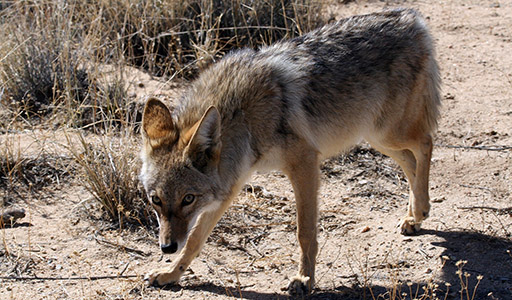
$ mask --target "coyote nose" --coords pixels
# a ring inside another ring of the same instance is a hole
[[[161,249],[164,253],[171,254],[176,252],[178,247],[178,246],[177,242],[172,242],[169,244],[165,244],[161,245]]]

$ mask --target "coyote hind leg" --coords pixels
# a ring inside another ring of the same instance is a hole
[[[418,140],[411,141],[404,149],[399,150],[393,149],[380,145],[371,145],[384,154],[389,156],[397,162],[405,173],[409,183],[410,191],[407,215],[400,221],[399,225],[401,233],[405,235],[409,235],[419,231],[421,227],[421,222],[428,217],[430,209],[428,186],[430,165],[432,149],[432,139],[430,135],[426,135]]]
[[[416,232],[420,229],[421,222],[429,216],[430,207],[429,188],[429,176],[431,159],[433,144],[431,135],[426,135],[417,141],[410,149],[416,160],[415,178],[410,184],[413,197],[410,197],[407,217],[400,222],[401,233],[405,234],[412,234]]]

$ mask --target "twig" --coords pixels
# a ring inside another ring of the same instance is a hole
[[[95,239],[98,243],[103,244],[117,248],[118,248],[123,251],[136,253],[137,254],[145,257],[148,256],[149,256],[149,254],[144,252],[144,251],[128,247],[117,243],[111,242],[100,237],[95,236]]]
[[[455,145],[451,145],[437,144],[434,146],[439,147],[450,148],[463,149],[476,150],[495,151],[502,151],[511,150],[512,146],[471,146]]]
[[[495,211],[499,212],[512,213],[512,207],[504,208],[498,208],[486,206],[469,206],[467,207],[456,207],[459,209],[471,210],[472,209],[483,209]]]
[[[123,269],[119,274],[119,276],[122,276],[127,269],[130,263],[130,261],[128,261],[125,265]]]
[[[50,281],[71,280],[99,280],[108,279],[131,278],[135,278],[140,276],[138,275],[109,275],[111,276],[106,275],[104,276],[79,277],[18,277],[4,276],[0,276],[0,280],[5,280],[28,281]]]
[[[294,225],[295,223],[295,221],[285,221],[281,222],[274,222],[262,224],[254,224],[243,226],[238,227],[243,229],[250,228],[264,227],[271,226],[288,225]]]
[[[264,258],[266,256],[264,255],[259,251],[258,250],[253,240],[250,240],[250,243],[253,247],[255,251],[259,256],[260,254],[260,258]]]
[[[490,192],[494,192],[494,190],[490,188],[486,187],[470,185],[463,184],[459,184],[459,186],[465,187],[467,188],[471,188],[485,190]]]
[[[423,255],[424,255],[426,259],[430,259],[433,257],[429,254],[420,246],[419,248],[418,246],[418,251]]]

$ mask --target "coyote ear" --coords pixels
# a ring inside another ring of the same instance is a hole
[[[149,141],[150,145],[154,148],[162,144],[164,141],[171,142],[176,139],[176,130],[172,119],[171,112],[164,103],[159,100],[151,97],[147,102],[144,109],[142,121],[143,135]]]
[[[192,137],[187,147],[188,149],[187,154],[192,161],[195,167],[202,171],[209,165],[217,163],[220,156],[221,143],[220,138],[221,132],[220,115],[217,109],[213,106],[210,106],[201,119],[195,127],[197,128]]]

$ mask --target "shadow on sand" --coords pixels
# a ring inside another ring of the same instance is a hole
[[[468,284],[470,293],[472,293],[477,280],[478,275],[484,276],[479,285],[474,299],[512,299],[512,240],[509,238],[499,238],[471,231],[441,231],[425,230],[420,233],[423,235],[435,235],[444,239],[440,242],[434,242],[431,244],[444,248],[442,255],[449,257],[451,259],[445,263],[440,280],[452,284],[451,288],[460,300],[459,290],[461,285],[459,277],[456,273],[458,269],[456,263],[460,260],[467,261],[462,270],[469,273]]]
[[[477,275],[483,276],[473,299],[498,299],[503,300],[512,299],[512,239],[498,238],[470,231],[446,231],[424,230],[419,234],[442,237],[443,241],[433,243],[433,245],[444,248],[442,255],[450,258],[445,264],[440,275],[437,279],[440,291],[436,294],[443,300],[446,289],[445,282],[452,284],[447,299],[461,299],[460,292],[461,286],[459,276],[455,273],[458,269],[456,262],[460,260],[468,261],[462,270],[470,274],[468,281],[470,300],[477,280]],[[195,285],[177,286],[171,286],[164,289],[177,293],[182,289],[198,291],[207,291],[213,294],[243,299],[257,300],[264,299],[290,299],[286,292],[278,293],[270,293],[263,291],[254,291],[247,287],[236,288],[219,286],[212,283],[204,283]],[[373,299],[368,289],[340,286],[329,290],[319,290],[304,299],[343,299],[348,300]],[[371,286],[376,299],[389,299],[376,296],[386,294],[386,287],[378,286]],[[462,299],[466,300],[468,296],[464,295]],[[424,282],[417,285],[423,286]]]

